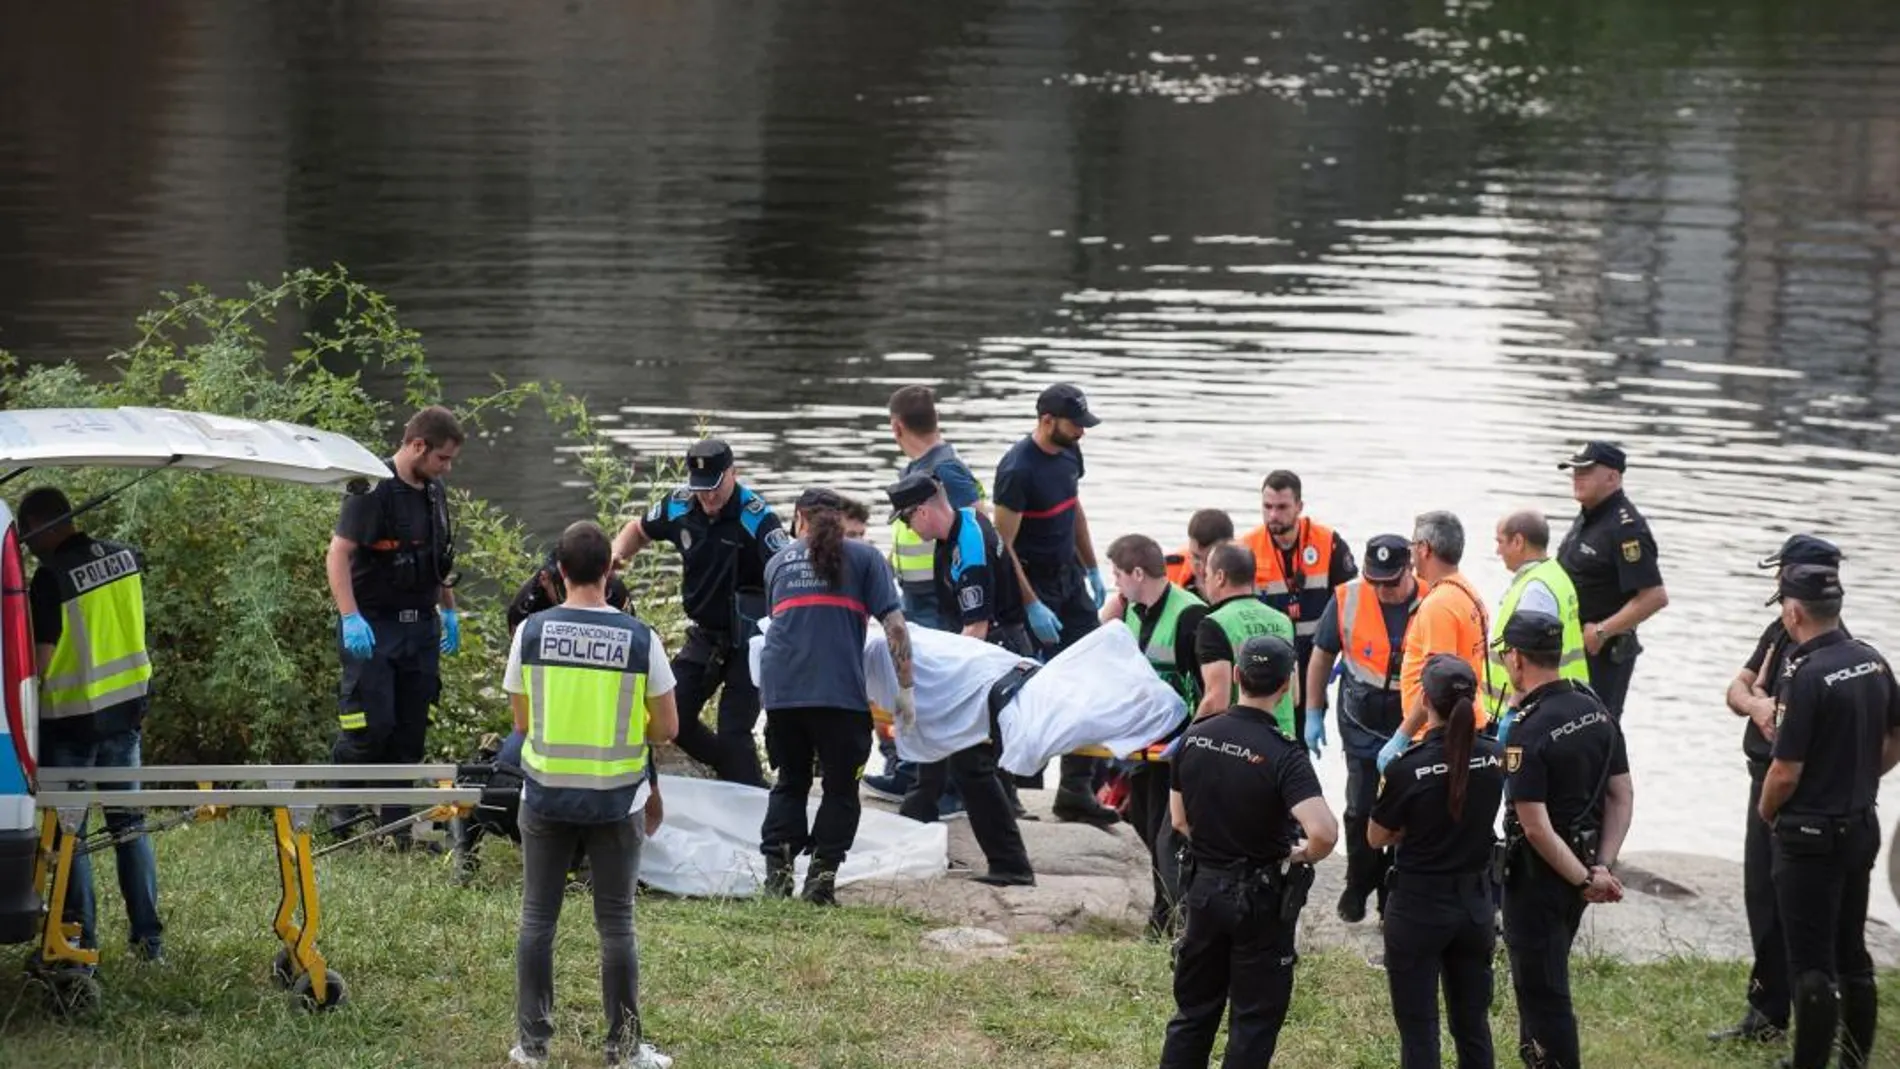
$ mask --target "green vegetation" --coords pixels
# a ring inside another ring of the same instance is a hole
[[[157,839],[170,962],[157,970],[131,962],[121,943],[123,915],[107,861],[99,871],[106,996],[98,1019],[72,1025],[51,1020],[16,966],[0,967],[0,1067],[187,1067],[191,1069],[500,1066],[512,1041],[513,947],[519,908],[518,862],[506,843],[490,847],[475,885],[456,890],[440,860],[378,851],[341,853],[319,862],[325,922],[319,945],[348,983],[351,1001],[330,1015],[297,1012],[268,980],[275,876],[264,826],[249,819],[168,832]],[[926,919],[864,905],[824,912],[794,903],[709,902],[647,898],[640,906],[644,1008],[649,1036],[689,1067],[1007,1065],[1029,1067],[1125,1067],[1155,1064],[1171,1003],[1166,949],[1117,934],[1028,938],[1004,956],[955,956],[921,949]],[[1768,1053],[1709,1048],[1702,1033],[1736,1015],[1745,967],[1688,960],[1646,967],[1579,959],[1575,973],[1588,1065],[1664,1069],[1770,1065]],[[1294,1069],[1390,1069],[1398,1054],[1382,974],[1343,951],[1305,957],[1276,1065]],[[603,1031],[589,899],[570,897],[558,946],[557,1065],[596,1066]],[[1872,1064],[1900,1062],[1900,972],[1883,975],[1883,1049]],[[1494,1028],[1502,1065],[1511,1065],[1516,1024],[1506,976],[1501,973]]]

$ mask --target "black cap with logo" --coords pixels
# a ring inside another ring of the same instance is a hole
[[[1806,564],[1836,567],[1845,557],[1838,547],[1826,540],[1809,534],[1796,534],[1790,536],[1774,554],[1758,562],[1758,567],[1767,569]]]
[[[1613,443],[1598,440],[1589,442],[1579,447],[1571,457],[1557,465],[1559,469],[1581,469],[1600,464],[1618,472],[1626,471],[1627,458],[1623,450]]]
[[[1235,669],[1241,688],[1248,693],[1259,696],[1271,695],[1285,687],[1292,678],[1297,669],[1297,656],[1294,645],[1277,635],[1255,635],[1245,640],[1237,651]]]
[[[733,465],[733,455],[729,445],[721,439],[708,438],[696,442],[688,448],[686,455],[687,489],[694,491],[705,492],[717,489],[723,476]]]
[[[1411,566],[1410,541],[1403,536],[1395,534],[1380,534],[1368,540],[1362,564],[1362,574],[1368,582],[1379,584],[1394,582],[1400,579]]]
[[[1564,645],[1564,629],[1562,621],[1557,617],[1546,613],[1520,609],[1508,620],[1496,645],[1502,648],[1527,652],[1560,653]]]
[[[1797,564],[1783,568],[1778,578],[1776,593],[1764,604],[1774,604],[1785,599],[1793,599],[1800,602],[1821,602],[1842,600],[1844,594],[1837,568],[1818,564]]]
[[[932,472],[915,472],[886,487],[886,493],[892,509],[891,520],[902,519],[911,510],[931,500],[941,489],[942,485]]]
[[[1090,411],[1086,396],[1080,388],[1068,383],[1057,383],[1046,388],[1040,395],[1037,402],[1037,415],[1048,415],[1070,420],[1085,428],[1097,426],[1102,420]]]

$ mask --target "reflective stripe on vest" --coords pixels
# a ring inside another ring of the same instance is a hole
[[[1333,593],[1330,583],[1332,557],[1335,535],[1331,528],[1303,517],[1297,524],[1295,546],[1297,575],[1284,575],[1281,550],[1264,525],[1249,532],[1244,541],[1256,555],[1256,587],[1261,600],[1289,617],[1301,640],[1310,640]]]
[[[646,773],[647,758],[645,705],[650,636],[644,625],[626,615],[558,608],[536,615],[522,625],[522,663],[529,690],[530,722],[523,750],[523,770],[541,787],[607,791],[637,785]]]
[[[1339,587],[1336,592],[1340,645],[1344,654],[1343,671],[1357,683],[1371,690],[1388,691],[1399,689],[1400,675],[1393,667],[1393,652],[1384,619],[1382,605],[1363,579],[1356,579]]]
[[[57,564],[63,625],[41,687],[41,717],[48,719],[62,719],[92,714],[149,695],[152,670],[146,645],[142,577],[132,548],[96,540],[92,548],[105,551],[77,565]]]
[[[1241,597],[1228,600],[1210,612],[1209,618],[1214,620],[1227,637],[1236,658],[1245,639],[1259,635],[1276,635],[1290,641],[1294,640],[1294,627],[1286,615],[1254,598]],[[1290,737],[1295,737],[1294,700],[1295,687],[1289,687],[1273,711],[1282,731]],[[1240,694],[1236,674],[1230,685],[1229,705],[1238,704]]]
[[[891,563],[898,580],[907,587],[934,589],[935,541],[924,539],[902,520],[893,520],[892,525],[892,544]]]
[[[1514,614],[1525,590],[1532,580],[1540,581],[1549,589],[1557,601],[1563,626],[1563,651],[1559,666],[1559,677],[1588,685],[1589,675],[1577,597],[1574,586],[1567,573],[1555,560],[1549,558],[1519,569],[1500,603],[1495,628],[1499,635]],[[1488,642],[1483,683],[1483,704],[1491,716],[1498,717],[1515,704],[1516,697],[1510,686],[1507,672],[1494,641]]]

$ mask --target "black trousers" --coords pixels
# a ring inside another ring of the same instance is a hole
[[[356,659],[338,645],[343,667],[338,731],[331,757],[336,764],[417,764],[424,758],[430,709],[440,696],[439,619],[434,608],[404,612],[364,612],[374,634],[374,649],[369,659]],[[385,825],[409,815],[409,806],[383,806],[378,821]],[[338,824],[347,822],[356,813],[338,811],[331,818]]]
[[[1270,1065],[1291,998],[1295,962],[1294,924],[1279,919],[1277,899],[1237,873],[1201,869],[1185,890],[1186,916],[1183,934],[1176,947],[1174,992],[1178,1010],[1168,1025],[1160,1062],[1161,1069],[1206,1069],[1225,1009],[1228,1015],[1228,1039],[1222,1069],[1255,1069]]]
[[[1396,1023],[1401,1037],[1401,1069],[1437,1069],[1441,1065],[1437,993],[1442,979],[1447,1018],[1460,1069],[1492,1069],[1496,1065],[1488,1017],[1493,996],[1495,933],[1489,883],[1481,877],[1409,877],[1398,873],[1384,913],[1385,967]]]
[[[1142,762],[1129,774],[1128,819],[1150,853],[1153,890],[1148,925],[1150,932],[1170,935],[1176,929],[1181,895],[1179,865],[1176,853],[1180,840],[1173,827],[1170,810],[1170,765],[1162,762]]]
[[[948,776],[960,790],[972,831],[993,874],[1029,874],[1033,870],[1014,814],[997,773],[995,747],[988,740],[953,754],[943,761],[917,765],[920,788],[909,792],[899,810],[900,815],[926,824],[938,819],[936,800],[942,789],[943,777]]]
[[[677,681],[675,693],[679,719],[677,745],[695,760],[712,768],[718,779],[754,786],[765,786],[753,734],[760,711],[759,697],[744,652],[733,646],[728,632],[714,632],[693,624],[670,665]],[[700,720],[700,712],[715,689],[720,689],[716,734]]]
[[[766,750],[779,776],[771,790],[761,831],[761,850],[767,857],[793,856],[809,851],[815,860],[842,863],[855,839],[862,809],[857,786],[871,750],[872,720],[870,711],[827,708],[794,708],[766,712]],[[815,818],[807,822],[807,801],[817,768],[823,792]]]
[[[1502,911],[1513,985],[1520,1017],[1519,1052],[1526,1066],[1536,1069],[1577,1069],[1580,1059],[1578,1029],[1570,991],[1569,955],[1586,903],[1577,889],[1567,884],[1525,846],[1520,847],[1504,892]]]
[[[1759,799],[1768,764],[1751,760],[1744,856],[1744,898],[1753,952],[1748,994],[1749,1005],[1776,1026],[1785,1029],[1789,1021],[1791,994],[1785,941],[1781,927],[1772,872],[1773,864],[1772,829],[1759,816]]]
[[[1375,760],[1358,758],[1349,753],[1345,757],[1347,768],[1346,807],[1344,819],[1344,831],[1347,860],[1346,888],[1361,900],[1376,893],[1379,912],[1383,914],[1387,907],[1386,877],[1392,858],[1388,851],[1371,847],[1367,841],[1366,830],[1371,810],[1376,800],[1381,779]]]
[[[1590,687],[1602,701],[1613,720],[1620,722],[1637,658],[1634,654],[1622,663],[1615,663],[1607,654],[1611,648],[1607,646],[1602,654],[1586,656],[1586,662],[1590,676]],[[1624,635],[1611,640],[1635,644],[1634,636]]]
[[[1023,561],[1025,574],[1041,602],[1056,614],[1061,624],[1061,633],[1055,644],[1036,643],[1036,653],[1046,662],[1096,629],[1100,622],[1081,565],[1071,559],[1059,562]],[[1065,754],[1060,759],[1060,777],[1064,784],[1089,792],[1093,791],[1093,779],[1101,763],[1097,758]]]
[[[1864,941],[1871,872],[1881,836],[1872,811],[1840,822],[1836,844],[1819,850],[1777,833],[1774,840],[1774,881],[1793,984],[1793,1069],[1820,1069],[1828,1064],[1839,1031],[1843,1069],[1856,1069],[1869,1063],[1877,1013],[1873,964]]]

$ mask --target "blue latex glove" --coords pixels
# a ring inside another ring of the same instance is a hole
[[[1106,600],[1106,585],[1101,570],[1097,567],[1089,572],[1087,578],[1094,602],[1094,606],[1098,612],[1104,607]]]
[[[1038,600],[1027,605],[1026,612],[1029,627],[1033,635],[1041,642],[1047,645],[1054,645],[1059,639],[1062,628],[1061,622],[1054,612]]]
[[[1390,762],[1405,751],[1411,743],[1411,739],[1401,733],[1395,733],[1391,738],[1381,749],[1376,760],[1376,767],[1382,775]]]
[[[1306,711],[1304,736],[1307,747],[1315,757],[1321,756],[1322,746],[1326,743],[1325,720],[1325,711],[1321,709],[1310,709]]]
[[[451,655],[458,653],[460,646],[459,612],[453,608],[444,608],[440,610],[441,628],[439,647],[441,653]]]
[[[356,612],[342,616],[341,629],[344,648],[349,655],[358,659],[368,660],[373,654],[375,638],[373,630],[364,617]]]
[[[1516,718],[1517,711],[1514,707],[1504,711],[1498,721],[1496,737],[1498,743],[1501,747],[1506,744],[1508,733]]]

